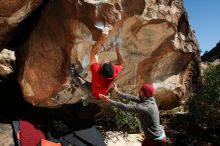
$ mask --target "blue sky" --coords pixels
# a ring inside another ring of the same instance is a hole
[[[208,51],[212,49],[220,39],[220,0],[183,0],[184,2],[185,9],[186,9],[188,13],[189,21],[196,33],[196,37],[199,43],[202,55],[207,49]]]

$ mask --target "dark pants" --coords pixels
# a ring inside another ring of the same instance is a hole
[[[165,137],[162,141],[158,141],[147,138],[146,137],[142,143],[142,146],[163,146],[167,141],[167,140]]]

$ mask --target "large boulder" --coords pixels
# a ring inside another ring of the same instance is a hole
[[[156,96],[157,102],[161,109],[169,109],[179,105],[185,101],[190,94],[192,90],[200,81],[200,69],[199,65],[200,61],[199,51],[197,42],[189,24],[186,13],[181,0],[117,0],[110,1],[110,0],[101,1],[95,0],[58,0],[56,1],[50,1],[41,9],[37,19],[28,35],[23,43],[16,46],[17,61],[17,65],[19,69],[19,75],[18,79],[25,99],[36,106],[51,107],[79,102],[81,98],[85,93],[71,82],[70,74],[69,72],[71,63],[75,65],[78,71],[86,80],[91,81],[91,75],[89,65],[89,56],[92,45],[98,38],[101,32],[94,27],[95,22],[105,21],[114,27],[113,28],[104,46],[100,51],[99,56],[101,62],[105,60],[116,62],[116,55],[112,45],[116,37],[120,38],[121,52],[125,62],[123,71],[115,81],[118,85],[119,89],[132,94],[137,94],[142,84],[146,82],[153,83],[157,89]],[[28,26],[29,21],[22,25]],[[13,43],[12,39],[9,45]]]
[[[0,52],[3,48],[3,46],[7,44],[7,43],[13,35],[13,30],[26,18],[40,5],[42,4],[43,0],[1,0],[0,3]]]

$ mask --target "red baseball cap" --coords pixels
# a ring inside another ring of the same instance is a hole
[[[146,84],[148,83],[144,84],[141,88],[141,90],[145,93],[143,94],[147,97],[154,96],[156,90],[152,84]]]

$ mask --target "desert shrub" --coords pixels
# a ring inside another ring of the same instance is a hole
[[[127,132],[133,133],[140,132],[141,130],[141,126],[140,122],[134,113],[129,113],[116,108],[113,108],[113,110],[114,110],[116,114],[115,115],[115,125],[116,125],[118,129],[126,129]]]
[[[204,127],[209,127],[213,126],[215,127],[219,125],[220,125],[219,120],[220,122],[220,64],[218,65],[211,65],[207,67],[204,71],[204,82],[202,87],[195,92],[189,100],[188,108],[189,110],[192,114],[196,122],[200,125]]]
[[[99,122],[99,124],[105,127],[105,129],[113,130],[124,131],[126,133],[138,133],[142,131],[141,125],[139,119],[138,119],[136,114],[123,111],[120,109],[116,108],[112,106],[110,108],[104,116]],[[123,99],[119,101],[129,104],[133,104],[135,103],[129,102]]]

